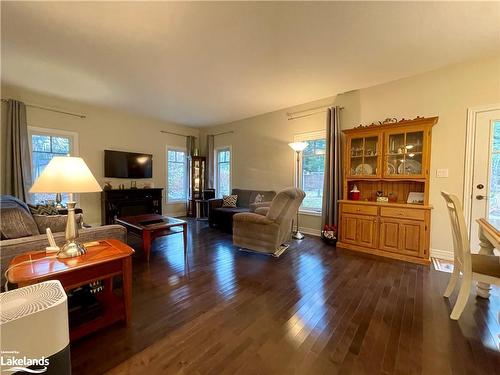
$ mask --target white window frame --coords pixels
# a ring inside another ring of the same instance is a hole
[[[190,177],[187,170],[188,166],[187,149],[182,147],[168,146],[167,144],[166,148],[165,157],[166,166],[165,164],[166,172],[166,190],[165,199],[167,204],[173,204],[184,203],[187,201],[189,192],[188,186],[188,182]],[[184,152],[185,156],[185,170],[184,181],[185,199],[180,199],[170,200],[168,197],[168,187],[169,189],[168,180],[169,171],[168,164],[169,164],[168,159],[168,151]]]
[[[218,155],[220,151],[229,151],[230,155],[229,168],[230,166],[229,183],[229,195],[232,191],[233,165],[233,153],[231,144],[224,146],[220,146],[214,149],[214,173],[215,181],[216,197],[222,198],[222,195],[220,195],[219,182]]]
[[[326,138],[326,130],[318,130],[296,134],[294,136],[294,142],[301,142]],[[302,179],[302,175],[303,153],[300,153],[299,164],[299,170],[301,173],[297,177],[297,158],[296,153],[297,152],[293,151],[294,155],[294,180],[295,186],[299,186],[302,190],[303,183]],[[322,216],[322,210],[317,211],[305,209],[301,205],[299,208],[299,213],[307,215],[316,216]]]
[[[28,126],[28,137],[29,143],[30,161],[31,164],[33,160],[33,154],[32,135],[39,135],[57,137],[67,137],[71,139],[70,146],[70,151],[69,156],[73,156],[75,157],[79,156],[79,142],[78,133],[70,131],[52,128],[39,127],[35,126]],[[75,193],[73,195],[75,201],[79,201],[79,194]],[[30,173],[33,166],[30,164]],[[31,195],[28,199],[31,201]],[[36,181],[32,181],[33,184]]]

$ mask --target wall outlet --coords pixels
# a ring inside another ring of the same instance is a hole
[[[447,178],[448,176],[448,169],[437,169],[436,172],[436,177],[439,178]]]

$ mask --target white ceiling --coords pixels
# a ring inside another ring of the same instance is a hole
[[[434,69],[441,66],[500,52],[500,2],[470,3],[320,2],[244,3],[100,2],[1,2],[2,81],[46,93],[94,104],[112,107],[192,126],[203,126],[228,122]]]

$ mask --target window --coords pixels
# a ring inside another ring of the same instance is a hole
[[[305,191],[306,195],[302,203],[300,210],[302,212],[321,213],[322,207],[325,156],[326,150],[326,142],[325,131],[304,134],[295,137],[295,141],[299,141],[308,143],[308,145],[301,154],[301,159],[299,162],[299,169],[301,172],[299,178],[299,186]]]
[[[187,198],[187,165],[186,152],[183,150],[168,148],[167,151],[167,201],[171,202],[174,201],[185,201]]]
[[[216,189],[218,197],[222,197],[230,194],[231,190],[231,149],[228,147],[217,149],[216,154]]]
[[[76,133],[62,131],[58,130],[41,128],[29,127],[29,136],[31,156],[31,173],[33,182],[38,178],[51,159],[55,156],[76,156],[77,137]],[[30,195],[30,199],[32,203],[43,204],[55,201],[55,194],[47,193],[35,193]],[[68,194],[62,194],[62,202],[65,203],[68,201]]]

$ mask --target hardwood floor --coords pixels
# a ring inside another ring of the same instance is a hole
[[[172,374],[292,374],[500,374],[499,327],[497,316],[500,307],[500,294],[496,288],[489,301],[471,297],[459,322],[449,320],[450,304],[455,302],[456,294],[448,301],[442,297],[449,275],[424,266],[367,257],[332,248],[311,235],[299,243],[294,243],[280,259],[236,251],[232,245],[231,236],[209,228],[205,222],[190,221],[188,263],[183,262],[182,235],[160,238],[154,243],[150,264],[146,263],[139,249],[134,260],[133,301],[132,326],[128,329],[119,324],[74,343],[71,347],[73,374],[101,374],[128,360],[111,373]]]

